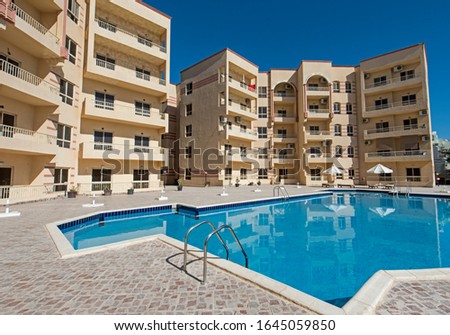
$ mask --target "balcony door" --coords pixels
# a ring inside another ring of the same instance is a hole
[[[13,128],[15,125],[15,116],[10,114],[0,112],[0,136],[7,137],[13,137]]]
[[[5,199],[9,198],[9,189],[11,189],[7,186],[11,186],[12,182],[12,168],[6,167],[0,167],[0,199]]]
[[[17,77],[18,75],[19,70],[20,66],[20,63],[12,59],[8,56],[6,56],[2,54],[0,54],[0,67],[2,71],[9,73],[9,74]]]

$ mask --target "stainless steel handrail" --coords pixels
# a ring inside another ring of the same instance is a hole
[[[290,197],[288,192],[284,186],[275,186],[273,189],[273,195],[275,198],[275,193],[276,189],[278,191],[277,196],[280,196],[280,191],[281,193],[281,197],[282,195],[283,199],[289,199],[289,197]]]

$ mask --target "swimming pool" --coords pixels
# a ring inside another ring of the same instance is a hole
[[[438,198],[396,197],[386,194],[337,192],[332,194],[313,196],[267,204],[254,204],[229,208],[214,207],[199,213],[180,208],[180,214],[169,206],[150,212],[110,214],[87,219],[73,224],[60,225],[61,230],[76,250],[156,234],[164,234],[182,241],[187,230],[200,221],[209,220],[217,226],[227,223],[233,227],[249,257],[249,268],[262,274],[340,307],[356,293],[361,286],[378,270],[450,267],[450,201]],[[223,232],[222,237],[226,240],[230,250],[230,260],[243,265],[244,260],[238,247],[229,234]],[[189,242],[200,248],[210,230],[205,226],[192,233]],[[208,251],[224,258],[226,253],[216,239],[212,239]],[[129,218],[130,214],[138,217]]]

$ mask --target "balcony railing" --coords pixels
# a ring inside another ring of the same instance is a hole
[[[329,109],[310,109],[309,108],[308,113],[313,114],[328,114],[330,113]]]
[[[326,136],[331,135],[333,134],[329,131],[319,130],[309,130],[311,131],[306,131],[307,135],[312,136]]]
[[[407,74],[409,75],[402,76],[395,78],[386,79],[385,81],[381,81],[370,83],[365,86],[366,89],[371,89],[371,88],[387,86],[393,84],[405,82],[412,79],[416,78],[420,78],[420,76],[416,74]]]
[[[1,71],[18,78],[33,85],[38,86],[44,86],[48,88],[54,95],[59,95],[59,87],[50,83],[39,77],[10,63],[0,59],[0,71]]]
[[[55,35],[49,31],[49,29],[44,26],[30,15],[23,10],[14,3],[10,3],[11,8],[15,10],[16,14],[16,18],[17,16],[33,28],[42,34],[51,36],[55,43],[59,43],[59,38]]]
[[[164,120],[166,117],[165,113],[162,112],[163,107],[162,105],[160,109],[151,107],[152,106],[146,107],[140,107],[112,102],[101,100],[90,99],[86,99],[87,104],[92,105],[96,108],[114,111],[115,109],[119,110],[123,110],[127,111],[134,112],[135,115],[147,117],[153,117],[159,114],[160,118]]]
[[[248,106],[242,103],[237,103],[232,100],[229,100],[228,105],[231,107],[235,107],[233,108],[239,109],[243,111],[251,113],[256,114],[256,109]]]
[[[420,104],[424,103],[423,102],[422,100],[418,100],[414,99],[414,100],[403,101],[399,102],[381,104],[379,105],[367,106],[366,109],[367,112],[377,111],[381,110],[394,108],[399,107],[404,107],[408,108],[408,106],[412,106]]]
[[[370,152],[366,154],[368,158],[373,157],[398,157],[419,156],[425,156],[429,155],[430,151],[426,150],[406,150],[404,151],[397,151],[377,152]]]
[[[134,34],[109,23],[97,18],[96,17],[95,22],[97,22],[99,26],[100,27],[114,33],[124,34],[135,39],[141,44],[150,48],[158,48],[161,52],[166,53],[166,48],[157,44],[150,40],[141,36]]]
[[[374,134],[400,132],[415,132],[415,131],[420,129],[424,131],[428,128],[424,125],[419,128],[419,126],[417,125],[410,125],[408,126],[404,126],[388,127],[372,129],[366,130],[367,134]]]
[[[307,86],[307,91],[314,91],[327,92],[329,91],[329,87],[327,86],[321,86],[317,87],[313,86]]]
[[[295,93],[291,92],[286,92],[282,91],[284,92],[274,92],[274,96],[277,97],[295,97]]]
[[[229,76],[229,82],[239,85],[240,87],[253,93],[256,93],[256,86],[245,82],[234,79],[232,76]]]
[[[0,124],[0,137],[15,138],[19,138],[23,140],[28,140],[36,143],[56,145],[56,136],[49,135],[41,133],[36,132],[31,130],[14,127],[9,126]]]
[[[115,70],[116,63],[115,65],[115,63],[107,62],[109,61],[102,60],[98,58],[96,58],[96,65],[110,70]]]

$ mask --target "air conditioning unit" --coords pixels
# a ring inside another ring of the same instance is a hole
[[[363,118],[363,123],[368,123],[369,121],[369,119],[367,118]]]
[[[369,79],[371,77],[370,73],[366,73],[365,75],[364,73],[364,78],[367,79]]]
[[[235,118],[235,122],[238,123],[242,122],[241,121],[241,117],[240,116],[236,116]]]
[[[219,123],[226,124],[228,121],[227,117],[223,116],[220,116],[219,120],[221,122]]]
[[[293,143],[289,143],[288,146],[289,149],[294,149],[295,148],[295,144]]]
[[[325,98],[321,99],[320,100],[320,104],[326,104],[327,103],[327,99],[323,99]]]
[[[365,145],[369,145],[373,143],[372,142],[371,140],[366,140],[365,143]]]
[[[320,83],[325,84],[327,83],[327,80],[324,78],[320,78],[319,81]]]
[[[399,72],[403,70],[403,65],[396,65],[398,66],[394,66],[392,69],[393,72]]]
[[[423,136],[421,137],[422,141],[429,141],[430,140],[430,136]]]
[[[427,111],[428,110],[420,110],[419,113],[420,116],[424,116],[428,114]]]

